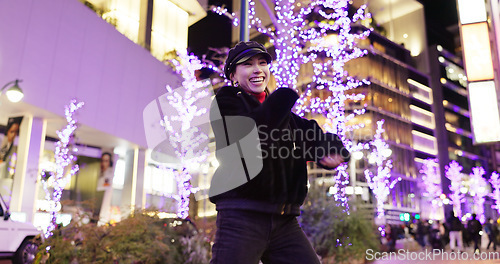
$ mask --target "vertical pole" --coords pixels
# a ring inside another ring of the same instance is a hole
[[[144,190],[145,176],[145,170],[147,166],[148,162],[147,157],[149,156],[148,154],[148,150],[143,149],[139,148],[138,152],[137,171],[137,176],[135,192],[136,192],[135,201],[135,207],[138,209],[145,209],[145,199],[146,195]]]
[[[140,7],[138,36],[138,44],[142,46],[148,50],[150,50],[151,42],[151,30],[152,16],[153,0],[140,0]]]
[[[126,150],[125,161],[125,176],[124,183],[122,191],[121,204],[121,208],[123,208],[121,215],[122,219],[128,218],[129,214],[134,214],[134,210],[136,209],[136,192],[137,174],[139,147],[134,147],[136,148]]]
[[[354,193],[351,197],[350,199],[355,202],[357,198],[357,194],[355,193],[355,189],[357,185],[356,178],[356,160],[353,158],[350,159],[349,167],[350,183],[353,189]]]
[[[240,17],[241,18],[240,25],[240,41],[249,41],[249,15],[248,17],[249,9],[249,0],[241,0],[241,4]]]

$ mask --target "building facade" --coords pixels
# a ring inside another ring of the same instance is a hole
[[[373,19],[370,24],[374,29],[367,41],[359,44],[370,52],[367,56],[351,61],[347,67],[349,75],[369,79],[371,84],[353,91],[362,93],[366,96],[363,102],[347,102],[347,111],[359,108],[366,108],[367,112],[363,115],[356,118],[353,123],[364,124],[365,128],[358,131],[355,140],[368,139],[374,135],[376,121],[382,119],[386,120],[384,137],[391,146],[394,167],[392,171],[394,177],[401,177],[401,182],[397,184],[386,204],[386,209],[393,212],[393,220],[398,221],[400,212],[419,213],[425,218],[442,219],[444,215],[444,208],[449,201],[445,198],[437,200],[422,196],[426,191],[422,181],[422,164],[427,159],[436,159],[444,194],[449,194],[449,181],[445,176],[445,167],[452,160],[457,160],[464,168],[464,175],[469,174],[474,166],[483,166],[490,173],[498,168],[498,143],[487,146],[477,146],[473,140],[473,131],[470,118],[466,75],[460,58],[436,45],[428,47],[427,30],[423,4],[419,1],[410,0],[393,2],[372,0],[368,1],[353,1],[353,6],[367,5]],[[358,159],[350,164],[351,182],[353,188],[360,187],[357,191],[349,191],[356,200],[358,196],[369,204],[373,203],[373,197],[367,199],[364,170],[372,167],[366,155],[357,155]],[[332,172],[323,171],[312,165],[311,173],[325,179],[332,176]],[[256,2],[256,12],[264,17],[262,25],[271,25],[271,20],[266,20],[265,9]],[[487,9],[495,25],[498,4],[496,1]],[[303,79],[307,79],[313,68],[309,69],[301,69]],[[250,38],[262,40],[258,32],[250,32]],[[439,210],[428,210],[433,201],[439,204]],[[237,40],[238,33],[236,28],[233,32],[233,42]],[[237,13],[239,8],[239,1],[232,1]],[[273,1],[267,1],[268,5],[273,8]],[[449,43],[455,43],[455,39],[451,38]],[[446,12],[456,12],[456,10],[446,10]]]
[[[433,100],[430,82],[423,4],[414,0],[391,2],[374,0],[370,1],[353,1],[353,6],[358,7],[362,4],[368,4],[367,11],[371,13],[373,19],[368,23],[375,29],[366,40],[360,42],[359,46],[369,51],[366,56],[350,61],[346,67],[350,76],[369,80],[371,84],[348,92],[365,94],[365,99],[361,101],[346,101],[346,111],[349,113],[356,109],[365,108],[367,112],[350,121],[350,125],[364,124],[364,128],[355,130],[352,140],[367,142],[374,137],[377,121],[385,119],[383,138],[389,143],[392,153],[390,157],[393,161],[392,179],[401,178],[387,200],[385,206],[389,223],[400,221],[399,215],[403,213],[420,214],[427,201],[421,201],[421,175],[419,171],[423,160],[437,157],[437,147],[435,135],[435,122],[432,106]],[[346,189],[350,199],[361,202],[367,209],[372,210],[375,199],[366,182],[364,170],[375,169],[369,158],[369,152],[357,155],[349,163],[350,185]],[[337,172],[323,170],[311,163],[309,170],[312,179],[318,179],[321,184],[334,186],[333,175]],[[305,64],[300,70],[298,87],[305,85],[313,73],[312,66]],[[266,14],[266,8],[256,1],[255,10],[263,25],[270,26],[271,21]],[[266,41],[257,31],[250,31],[250,38]],[[233,1],[234,10],[237,14],[240,7],[239,1]],[[233,42],[237,41],[238,29],[233,29]],[[324,91],[314,91],[317,96],[324,98]],[[437,217],[428,212],[424,212],[425,217]],[[274,1],[267,1],[268,5],[273,8]],[[318,121],[322,122],[323,117],[317,117]]]
[[[78,203],[88,200],[99,200],[99,167],[102,153],[109,152],[114,160],[111,206],[115,209],[114,215],[119,219],[135,209],[151,208],[170,209],[168,201],[161,200],[160,196],[176,192],[172,177],[158,175],[158,166],[150,158],[150,149],[146,137],[150,132],[144,124],[143,116],[146,106],[166,93],[165,86],[181,87],[181,79],[171,68],[162,62],[166,53],[187,48],[187,27],[204,16],[204,9],[198,1],[155,1],[155,6],[149,6],[153,1],[94,1],[84,4],[78,1],[39,1],[24,0],[2,3],[0,10],[0,81],[2,85],[16,79],[23,80],[19,84],[25,95],[20,103],[12,103],[0,94],[0,129],[5,133],[13,117],[22,117],[16,143],[15,161],[3,162],[0,166],[2,170],[1,190],[17,220],[33,222],[41,228],[47,220],[45,195],[41,182],[41,172],[54,170],[54,147],[58,137],[56,131],[62,129],[67,123],[64,114],[64,108],[73,99],[84,102],[85,106],[77,112],[78,127],[75,136],[80,173],[71,179],[63,192],[63,201]],[[62,213],[71,216],[75,209],[71,204],[63,203]],[[93,210],[93,205],[82,206],[78,208]],[[143,33],[149,27],[151,33]],[[148,34],[151,40],[144,42]],[[94,205],[98,208],[102,205],[98,202]]]
[[[377,32],[372,32],[365,43],[360,46],[370,51],[367,55],[349,62],[346,68],[350,75],[370,80],[370,85],[355,89],[353,93],[361,93],[365,94],[365,99],[358,102],[347,102],[346,111],[353,111],[357,106],[366,108],[366,113],[354,119],[353,124],[364,124],[364,128],[354,134],[354,141],[360,141],[372,140],[377,128],[377,121],[384,120],[384,132],[383,137],[390,146],[391,154],[388,158],[392,160],[391,180],[401,178],[391,191],[384,208],[387,212],[386,217],[389,223],[396,223],[400,221],[400,214],[408,213],[413,215],[422,213],[423,217],[438,217],[424,210],[426,201],[421,195],[422,185],[420,169],[423,160],[429,158],[435,158],[437,153],[434,115],[431,110],[432,100],[432,91],[429,85],[429,76],[416,69],[415,63],[411,58],[411,51],[381,35]],[[351,184],[354,188],[361,186],[364,194],[368,189],[364,170],[376,170],[376,166],[370,158],[370,153],[364,150],[363,155],[355,155],[351,165]],[[360,195],[367,205],[372,204],[374,197],[368,200]],[[361,200],[353,193],[355,200]]]

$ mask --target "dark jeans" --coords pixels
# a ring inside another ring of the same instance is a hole
[[[474,244],[474,251],[479,250],[479,245],[481,237],[479,234],[473,234],[472,237]]]
[[[219,210],[217,216],[215,241],[212,250],[212,259],[209,264],[258,264],[260,259],[265,264],[293,264],[298,263],[321,264],[314,250],[299,225],[295,216],[263,213],[244,210]]]
[[[489,242],[487,246],[487,249],[489,249],[490,245],[493,244],[493,248],[496,252],[497,248],[496,236],[492,234],[490,234],[488,236],[489,238]]]

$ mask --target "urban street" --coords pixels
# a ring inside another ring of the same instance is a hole
[[[0,246],[1,264],[64,263],[159,263],[186,264],[231,263],[236,258],[251,262],[282,262],[291,259],[299,264],[364,262],[373,263],[500,263],[500,253],[492,250],[500,240],[500,2],[490,0],[79,0],[0,0]],[[462,241],[467,250],[459,253]]]

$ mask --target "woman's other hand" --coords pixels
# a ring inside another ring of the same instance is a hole
[[[330,168],[335,168],[341,164],[343,161],[344,163],[344,159],[341,155],[335,154],[331,154],[327,156],[326,156],[319,161],[320,164],[325,167]]]

